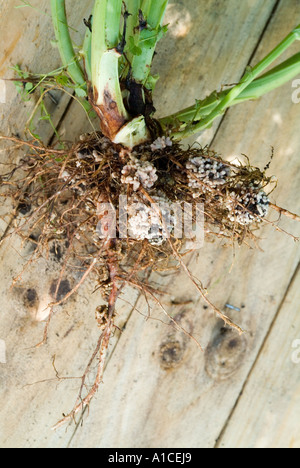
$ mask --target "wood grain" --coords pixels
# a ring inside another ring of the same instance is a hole
[[[223,325],[209,314],[195,298],[196,293],[184,277],[171,280],[170,285],[171,296],[177,302],[195,301],[191,306],[179,306],[170,309],[173,316],[183,317],[183,321],[206,348],[203,356],[192,342],[182,342],[182,335],[163,329],[155,320],[146,322],[135,313],[118,345],[105,376],[105,384],[102,392],[94,403],[95,408],[85,423],[85,429],[77,432],[72,441],[72,446],[125,447],[158,447],[213,447],[243,387],[243,383],[251,369],[299,261],[299,247],[289,238],[266,226],[261,235],[263,239],[260,244],[264,252],[236,249],[234,258],[232,249],[222,250],[217,246],[205,246],[191,267],[194,274],[203,280],[218,306],[223,307],[228,302],[241,308],[241,313],[234,313],[233,318],[248,331],[242,338],[230,332],[224,332]],[[254,163],[264,166],[270,160],[271,144],[275,147],[275,156],[271,173],[279,174],[280,185],[274,195],[279,202],[299,212],[300,206],[296,196],[299,179],[299,161],[292,156],[299,153],[299,143],[297,133],[299,109],[291,102],[291,88],[288,84],[284,89],[246,107],[232,110],[223,123],[215,141],[215,147],[227,157],[238,156],[246,152]],[[294,26],[297,9],[296,2],[282,2],[269,27],[257,54],[265,54],[279,38],[278,33],[284,35]],[[272,117],[277,111],[288,117],[279,130]],[[288,220],[282,222],[281,227],[299,234],[299,227]],[[111,403],[107,409],[100,404],[108,399]],[[236,427],[244,427],[241,417]],[[165,367],[165,360],[170,361],[169,368]],[[163,314],[157,311],[158,316],[163,320]],[[287,160],[287,146],[291,156]],[[104,429],[99,428],[99,418]]]
[[[148,305],[142,298],[133,314],[128,303],[133,304],[136,298],[130,290],[119,303],[120,325],[127,324],[122,334],[116,333],[103,383],[81,427],[51,433],[50,428],[62,414],[70,409],[77,395],[79,385],[77,380],[52,381],[24,387],[28,383],[54,378],[53,355],[60,375],[69,377],[81,374],[96,343],[98,333],[92,316],[100,298],[91,294],[94,285],[88,282],[72,301],[58,310],[51,325],[49,340],[46,346],[37,350],[31,347],[41,339],[42,324],[36,320],[36,314],[47,302],[51,283],[57,278],[60,262],[41,260],[13,291],[8,291],[12,280],[29,256],[30,245],[23,249],[14,241],[0,250],[1,273],[0,294],[2,304],[0,336],[7,344],[7,365],[1,365],[1,401],[6,403],[0,407],[0,445],[9,447],[213,447],[225,427],[226,431],[219,442],[220,446],[231,446],[237,433],[245,428],[250,431],[254,426],[255,416],[244,425],[240,408],[248,407],[248,401],[238,397],[246,382],[264,385],[264,374],[255,370],[259,353],[272,340],[272,347],[279,343],[273,333],[268,334],[278,311],[299,261],[299,246],[290,238],[265,225],[262,232],[261,251],[207,244],[197,255],[189,259],[189,269],[202,280],[214,302],[248,331],[242,338],[224,327],[197,297],[197,293],[185,275],[156,275],[153,279],[166,287],[168,293],[163,299],[166,310],[206,348],[204,353],[183,333],[173,329],[168,318],[157,305],[151,304],[151,318],[147,320]],[[260,43],[254,62],[266,53],[294,27],[299,16],[297,0],[283,0],[275,12],[276,0],[229,1],[222,8],[219,1],[188,0],[172,2],[168,12],[170,35],[160,45],[154,68],[162,75],[156,91],[157,110],[160,115],[185,107],[223,84],[239,80],[256,47]],[[279,177],[279,185],[272,199],[294,212],[300,211],[297,190],[300,183],[298,154],[299,150],[298,127],[299,107],[291,102],[291,84],[261,100],[233,109],[227,114],[214,140],[214,147],[227,158],[247,153],[253,163],[264,167],[270,158],[272,144],[276,150],[271,172]],[[62,113],[56,114],[60,133],[66,138],[74,138],[91,127],[73,102],[61,122]],[[23,24],[22,37],[25,45],[32,37],[32,18],[29,26],[19,12],[2,7],[0,21],[5,24],[9,15]],[[17,120],[16,97],[2,110],[10,117],[3,127],[14,129],[17,122],[25,122],[27,110],[23,107]],[[17,47],[8,55],[14,60],[24,52],[24,64],[37,71],[37,45],[28,48],[28,57],[17,40]],[[50,19],[31,12],[31,16],[42,23],[38,38],[42,48],[46,47],[50,29]],[[264,439],[267,446],[280,445],[280,432],[275,434],[274,420],[266,414],[266,420],[276,439]],[[293,421],[278,415],[279,421],[291,428],[295,446],[300,442]],[[57,51],[42,55],[42,66],[58,63]],[[280,227],[299,235],[299,227],[290,220],[281,220]],[[82,8],[71,12],[78,25],[88,12]],[[37,290],[38,300],[28,304],[28,289]],[[215,128],[201,138],[201,142],[210,142],[215,134]],[[240,313],[227,310],[224,305],[229,302],[242,309]],[[284,370],[286,379],[295,382],[289,374],[296,368],[288,365]],[[249,445],[259,444],[262,439],[259,433],[257,441],[253,435]],[[287,326],[285,334],[288,343],[292,336]],[[288,407],[292,411],[295,399],[290,399]],[[67,278],[71,281],[79,280],[75,274]],[[274,401],[274,412],[279,399],[279,392]],[[237,417],[233,410],[239,398]],[[274,17],[264,32],[273,11]],[[13,44],[14,32],[7,44]],[[283,441],[288,440],[282,427]],[[267,394],[261,396],[260,408]]]
[[[299,292],[299,268],[298,268],[283,304],[279,311],[278,316],[259,355],[258,359],[244,387],[242,396],[239,401],[219,442],[219,447],[235,448],[300,448],[300,430],[299,426],[300,412],[300,375],[299,371],[300,359],[300,322],[299,305],[300,301]]]
[[[28,2],[31,6],[25,6],[18,0],[12,0],[8,2],[2,2],[0,13],[1,44],[0,55],[0,79],[9,79],[14,77],[13,66],[18,65],[23,69],[36,74],[46,74],[61,67],[58,49],[51,44],[55,39],[50,10],[50,2],[46,0]],[[23,102],[17,93],[14,84],[10,81],[6,81],[6,104],[0,104],[0,134],[15,134],[24,135],[24,126],[32,112],[39,96],[37,92],[31,101]],[[78,1],[75,9],[73,0],[67,0],[66,4],[73,38],[76,44],[80,42],[85,30],[83,18],[89,15],[93,4],[93,0]],[[57,104],[50,99],[46,99],[47,108],[55,126],[59,122],[70,100],[69,95],[59,92],[54,92]],[[53,129],[46,122],[39,122],[37,129],[38,133],[45,142],[49,141],[53,134]]]

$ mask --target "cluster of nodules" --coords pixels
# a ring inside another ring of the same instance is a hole
[[[193,189],[193,195],[196,199],[200,194],[211,191],[227,183],[230,172],[230,167],[225,165],[222,161],[215,159],[215,160],[201,156],[200,156],[190,158],[186,164],[186,168],[188,169],[188,173],[189,187]]]
[[[187,184],[193,197],[209,204],[213,200],[221,203],[228,221],[241,226],[249,226],[255,222],[259,222],[267,215],[270,201],[260,183],[256,181],[250,181],[252,177],[241,178],[238,167],[230,165],[216,156],[198,156],[193,153],[185,163],[187,178]],[[150,243],[160,245],[165,239],[167,234],[172,233],[172,223],[176,222],[176,217],[169,216],[163,225],[161,218],[165,219],[166,214],[172,203],[162,191],[152,196],[152,200],[159,205],[161,212],[159,216],[157,209],[144,204],[140,201],[129,205],[128,216],[129,229],[132,236],[139,239],[148,239]],[[123,167],[121,183],[130,185],[135,193],[142,187],[151,192],[159,178],[155,165],[149,161],[144,161],[132,155],[130,161]],[[136,198],[134,194],[131,199],[133,203]],[[154,142],[152,152],[156,150]],[[161,146],[164,147],[164,141]]]
[[[120,195],[126,194],[126,206],[121,208],[126,210],[126,237],[139,241],[146,240],[154,246],[160,246],[170,235],[174,228],[175,219],[171,212],[171,202],[162,190],[158,190],[155,185],[159,180],[157,168],[149,159],[154,151],[161,151],[173,145],[169,138],[161,137],[148,146],[144,156],[141,148],[137,151],[118,150],[107,138],[101,136],[91,144],[92,150],[86,142],[89,135],[83,135],[81,140],[85,143],[76,154],[76,167],[79,171],[73,175],[71,170],[65,169],[59,178],[68,183],[71,190],[75,189],[79,196],[85,194],[86,179],[82,175],[81,169],[90,170],[90,164],[94,164],[98,173],[99,180],[109,178],[109,187],[111,195],[114,191],[114,199],[117,201],[116,192]],[[108,205],[112,203],[110,197],[105,193],[99,193],[96,202],[96,213],[100,221],[96,229],[97,235],[102,238],[115,232],[115,219],[114,206],[108,210]],[[86,205],[84,210],[89,211],[91,206]],[[141,188],[149,195],[148,200]],[[103,166],[103,171],[96,168]],[[121,222],[119,216],[119,232]],[[125,237],[123,231],[121,237]]]
[[[127,203],[128,229],[129,237],[139,240],[147,239],[152,245],[161,245],[171,233],[175,219],[170,215],[171,211],[170,207],[171,202],[162,191],[158,191],[152,194],[152,190],[159,178],[155,166],[151,162],[138,159],[136,156],[132,155],[129,161],[122,170],[121,182],[131,186],[134,193],[130,197]],[[143,193],[136,194],[140,188],[144,188],[147,192],[151,193],[151,205]]]
[[[131,186],[133,193],[129,198],[127,204],[127,211],[128,233],[129,237],[139,240],[148,240],[150,244],[160,246],[169,237],[174,228],[176,221],[171,208],[172,203],[162,190],[152,190],[159,179],[157,169],[153,163],[146,159],[138,158],[134,151],[130,156],[129,160],[122,170],[121,182],[122,184]],[[168,138],[160,137],[151,144],[150,148],[152,152],[163,150],[167,147],[172,146],[172,141]],[[150,194],[148,199],[140,190],[142,188]],[[150,197],[151,203],[149,201]]]
[[[261,221],[268,213],[270,201],[264,190],[261,189],[259,185],[251,184],[247,188],[239,187],[239,191],[231,191],[226,206],[229,212],[228,216],[231,222],[236,222],[241,225],[249,225],[256,221]]]
[[[189,187],[193,190],[193,197],[197,198],[202,196],[206,193],[212,193],[224,200],[226,209],[228,210],[228,219],[232,222],[242,225],[250,225],[255,221],[259,221],[267,215],[270,201],[267,195],[259,182],[250,182],[246,179],[243,183],[240,181],[235,185],[234,180],[240,177],[239,168],[235,167],[233,172],[231,166],[218,158],[212,158],[201,156],[197,156],[189,159],[186,165],[188,172]],[[226,186],[227,190],[223,191]]]
[[[145,147],[145,151],[140,148],[124,154],[120,159],[115,147],[108,140],[103,137],[98,148],[91,153],[87,150],[77,153],[77,168],[81,167],[83,158],[93,159],[96,164],[100,164],[104,156],[107,162],[115,159],[119,165],[114,173],[110,165],[111,182],[117,187],[120,194],[126,194],[127,198],[126,207],[126,218],[127,236],[138,241],[148,240],[151,245],[160,246],[174,233],[178,219],[177,214],[174,214],[174,201],[178,198],[175,192],[186,193],[186,201],[194,199],[198,202],[207,204],[205,211],[209,212],[209,207],[219,207],[223,217],[222,224],[233,224],[243,226],[249,226],[255,222],[259,222],[267,215],[270,201],[261,184],[251,176],[251,168],[234,166],[227,163],[213,153],[208,153],[192,151],[186,155],[181,163],[182,171],[177,166],[174,174],[168,174],[173,181],[173,189],[165,190],[161,166],[157,161],[168,158],[168,151],[173,152],[176,159],[176,148],[172,148],[172,141],[166,137],[161,137]],[[61,177],[66,181],[73,178],[66,169]],[[177,181],[176,170],[182,173]],[[104,201],[99,197],[98,205]],[[179,157],[184,153],[179,151]]]

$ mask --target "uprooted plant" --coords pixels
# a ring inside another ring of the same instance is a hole
[[[219,93],[215,92],[203,100],[197,100],[195,105],[161,119],[156,119],[152,96],[158,77],[151,75],[151,66],[157,42],[167,33],[167,27],[162,24],[168,0],[96,0],[91,17],[86,22],[87,28],[82,49],[75,55],[69,31],[64,0],[50,0],[56,37],[66,75],[49,75],[42,80],[45,92],[56,84],[70,85],[88,113],[94,111],[99,118],[100,130],[82,136],[71,146],[46,148],[35,135],[31,141],[21,142],[14,137],[6,138],[19,146],[24,144],[29,150],[16,166],[1,178],[6,197],[10,196],[15,205],[14,219],[19,223],[13,231],[26,239],[37,238],[34,255],[38,256],[54,240],[68,240],[67,256],[77,259],[84,268],[80,282],[66,297],[51,304],[43,341],[46,340],[53,309],[76,292],[87,276],[93,273],[107,305],[97,308],[96,319],[101,332],[97,346],[83,376],[79,396],[74,408],[57,425],[63,424],[89,405],[101,382],[109,340],[113,332],[116,303],[125,285],[130,285],[147,294],[163,308],[150,282],[145,280],[145,272],[179,266],[185,270],[201,297],[224,322],[238,331],[243,332],[210,301],[200,282],[194,279],[183,261],[183,254],[197,246],[204,232],[207,237],[222,239],[226,242],[255,243],[257,230],[262,222],[271,223],[266,217],[270,208],[299,221],[297,216],[271,203],[269,195],[274,188],[272,179],[265,171],[247,164],[233,164],[225,161],[212,150],[195,146],[183,150],[181,140],[207,128],[230,107],[250,99],[256,99],[287,82],[300,73],[300,53],[265,73],[266,69],[295,41],[300,39],[300,26],[294,29],[279,45],[254,67],[248,69],[239,84]],[[91,367],[95,360],[99,362],[94,384],[83,394]],[[26,77],[30,90],[39,84],[39,79],[29,73]],[[179,324],[169,317],[179,329]]]

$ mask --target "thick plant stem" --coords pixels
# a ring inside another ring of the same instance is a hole
[[[124,105],[119,79],[119,59],[121,55],[117,50],[120,34],[120,22],[121,16],[122,0],[96,0],[94,8],[91,49],[91,59],[92,97],[93,105],[100,118],[102,132],[112,140],[123,125],[130,119]]]
[[[285,84],[300,74],[300,52],[265,74],[255,80],[235,99],[230,103],[230,107],[249,100],[255,100]],[[191,106],[172,115],[159,120],[160,124],[165,132],[176,128],[178,129],[176,133],[181,134],[179,127],[183,131],[187,126],[202,119],[211,113],[226,96],[230,90],[226,90],[219,93],[215,92],[202,101],[198,101],[195,105]]]
[[[51,6],[52,16],[56,38],[58,43],[58,47],[60,52],[61,59],[64,67],[66,67],[67,71],[74,83],[83,89],[86,89],[86,83],[83,72],[78,62],[72,43],[69,31],[66,15],[65,0],[51,0]]]
[[[141,7],[142,0],[125,0],[125,3],[126,9],[129,15],[127,19],[127,26],[125,40],[126,40],[126,44],[129,44],[130,38],[134,36],[134,32],[137,27],[138,29],[139,21],[139,11]],[[133,59],[133,54],[129,51],[127,51],[126,55],[129,63],[131,64]]]
[[[141,49],[142,53],[135,55],[132,61],[132,78],[137,82],[146,85],[147,80],[149,75],[156,45],[161,37],[161,28],[166,8],[168,4],[168,0],[159,0],[155,1],[151,0],[143,0],[141,6],[141,10],[143,18],[146,23],[145,25],[139,25],[139,34],[137,46]]]
[[[234,86],[221,100],[216,107],[209,115],[200,121],[200,122],[188,127],[184,130],[173,134],[172,136],[176,139],[181,139],[190,136],[207,128],[212,124],[215,119],[221,115],[237,100],[244,90],[249,87],[254,80],[262,73],[294,43],[295,41],[300,39],[300,25],[292,31],[278,46],[253,68],[248,70],[238,85]]]
[[[106,43],[107,47],[110,48],[117,47],[119,42],[120,34],[120,23],[122,8],[122,0],[118,0],[110,1],[112,0],[107,0],[105,25]]]
[[[83,58],[86,78],[90,83],[92,78],[91,65],[91,49],[92,35],[91,30],[87,28],[82,48],[81,54]],[[92,27],[92,22],[91,25]]]
[[[125,108],[120,82],[120,73],[119,60],[122,55],[122,51],[119,45],[121,37],[120,30],[122,11],[122,0],[95,0],[92,34],[91,59],[92,93],[91,102],[99,117],[103,134],[109,138],[113,142],[122,144],[127,147],[130,148],[148,140],[150,136],[144,117],[140,116],[133,118]]]

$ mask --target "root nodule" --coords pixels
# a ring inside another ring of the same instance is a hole
[[[60,280],[53,287],[52,296],[56,298],[54,303],[50,304],[51,312],[46,323],[43,344],[46,340],[53,308],[63,303],[76,292],[88,276],[93,275],[107,305],[97,308],[96,319],[101,332],[97,346],[82,378],[82,383],[78,399],[72,411],[57,424],[56,428],[74,418],[76,414],[89,405],[101,382],[109,340],[113,330],[116,305],[119,295],[126,284],[135,287],[150,296],[167,313],[149,284],[143,281],[143,275],[155,270],[160,271],[182,267],[206,303],[227,325],[241,333],[242,329],[236,325],[210,301],[200,282],[195,280],[182,259],[182,255],[191,239],[183,234],[178,236],[179,219],[175,213],[174,206],[180,209],[187,204],[191,204],[190,218],[191,226],[197,222],[197,210],[194,205],[201,205],[206,239],[211,240],[218,238],[226,242],[248,243],[257,241],[255,233],[262,221],[270,222],[265,218],[270,207],[285,215],[290,213],[271,204],[267,190],[273,180],[262,171],[250,165],[235,165],[223,160],[220,156],[207,148],[189,148],[185,150],[178,144],[163,136],[153,142],[143,144],[130,151],[112,142],[100,132],[82,136],[76,144],[64,150],[45,147],[36,141],[23,143],[15,138],[7,138],[19,146],[24,145],[30,150],[11,171],[1,176],[5,197],[12,198],[15,208],[16,229],[5,235],[17,234],[26,240],[37,238],[34,255],[53,249],[53,241],[57,246],[61,242],[67,243],[67,256],[72,257],[81,264],[82,272],[79,282],[64,294],[60,294],[64,265]],[[91,365],[98,358],[98,371],[93,385],[83,398],[82,393]],[[125,198],[127,230],[122,225],[120,200]],[[300,219],[295,215],[290,214],[293,219]]]

